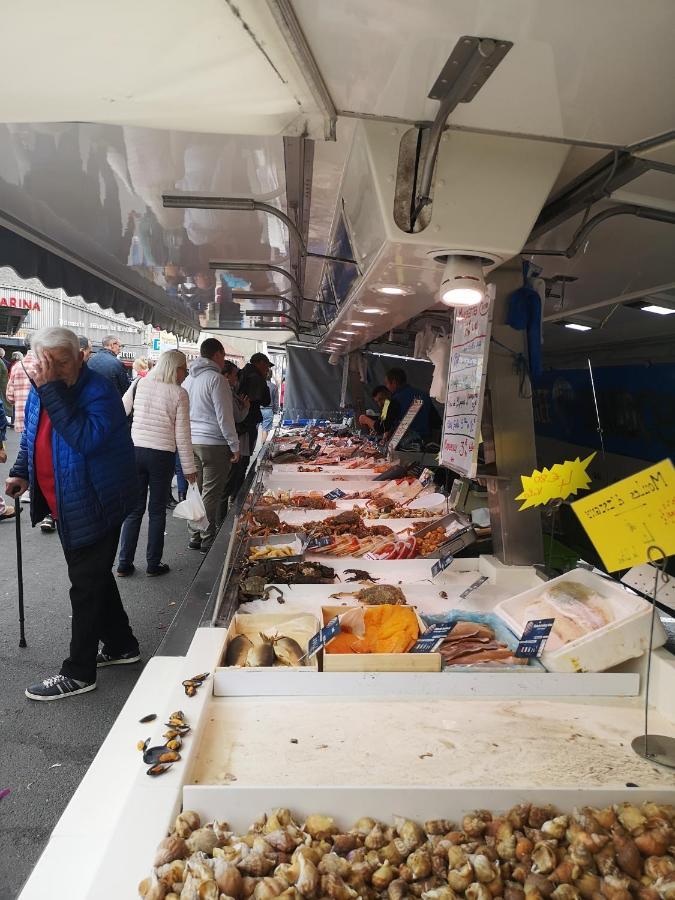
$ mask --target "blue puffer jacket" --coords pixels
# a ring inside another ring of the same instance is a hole
[[[109,379],[116,387],[120,395],[124,395],[131,384],[127,369],[114,353],[107,349],[103,348],[91,357],[88,363],[90,370],[99,374]]]
[[[96,542],[121,523],[136,504],[138,490],[134,451],[127,420],[120,396],[110,381],[83,366],[77,383],[69,389],[63,382],[52,382],[30,391],[25,410],[25,429],[22,435],[20,450],[10,475],[28,480],[30,484],[31,518],[33,526],[49,511],[34,478],[34,448],[42,406],[48,412],[52,425],[52,449],[60,536],[66,548],[82,547]]]

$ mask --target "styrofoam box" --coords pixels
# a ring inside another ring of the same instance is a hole
[[[278,667],[247,667],[225,666],[225,657],[230,641],[239,634],[243,633],[251,637],[256,636],[260,633],[270,634],[277,630],[283,635],[294,638],[306,652],[309,640],[318,632],[320,627],[317,618],[310,613],[270,613],[236,614],[229,625],[223,652],[221,668],[227,672],[236,672],[257,673],[265,671],[278,671]],[[306,666],[297,667],[297,671],[316,671],[318,667],[316,655]]]
[[[521,637],[527,618],[525,611],[529,605],[540,597],[550,586],[568,581],[575,581],[592,589],[605,599],[605,604],[614,615],[614,621],[554,651],[544,651],[540,660],[550,672],[602,672],[625,661],[642,655],[649,647],[649,631],[652,611],[649,603],[618,585],[584,569],[575,569],[545,583],[501,602],[495,608],[495,612],[517,636]],[[653,647],[658,648],[664,644],[667,636],[658,618],[654,626]]]
[[[628,789],[622,784],[600,788],[585,788],[575,789],[550,787],[530,788],[448,788],[440,785],[407,787],[365,786],[285,786],[273,785],[249,786],[185,784],[183,788],[183,808],[197,811],[204,823],[215,819],[226,820],[234,831],[244,831],[264,812],[268,813],[275,808],[288,808],[299,821],[316,812],[334,817],[339,827],[348,828],[360,817],[367,815],[388,823],[400,816],[418,821],[445,818],[460,822],[462,816],[477,808],[503,813],[518,803],[529,802],[539,805],[551,803],[562,813],[572,813],[575,808],[587,805],[602,808],[614,803],[628,802],[638,804],[649,801],[666,803],[672,801],[672,790],[656,789]]]

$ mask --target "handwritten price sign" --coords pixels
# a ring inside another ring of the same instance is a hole
[[[521,476],[523,491],[514,499],[525,501],[519,511],[532,507],[542,505],[554,499],[565,499],[580,490],[588,488],[591,480],[585,471],[595,455],[595,451],[582,461],[578,458],[573,461],[567,461],[553,466],[549,469],[536,470],[529,476]]]
[[[630,568],[660,558],[649,549],[657,546],[667,557],[675,553],[675,468],[670,460],[666,459],[610,486],[574,502],[572,507],[609,572]]]

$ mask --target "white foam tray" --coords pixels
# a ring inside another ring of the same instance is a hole
[[[615,621],[553,651],[544,651],[541,660],[550,672],[602,672],[627,660],[639,657],[648,649],[651,617],[651,606],[642,598],[619,585],[585,569],[575,569],[538,587],[523,592],[501,602],[495,607],[495,612],[518,637],[521,633],[528,617],[525,611],[527,607],[553,585],[573,581],[580,583],[595,591],[604,598],[606,604],[615,617]],[[654,649],[661,647],[666,641],[666,632],[657,618],[654,628]]]
[[[183,789],[183,807],[198,812],[204,821],[226,820],[234,831],[244,831],[263,813],[279,807],[289,808],[298,820],[304,820],[309,814],[318,813],[332,816],[340,828],[350,828],[360,816],[370,816],[387,823],[393,822],[396,815],[422,822],[431,819],[448,818],[457,822],[467,813],[480,808],[502,813],[518,803],[529,802],[540,805],[551,803],[562,813],[569,813],[578,807],[588,805],[599,807],[626,801],[637,803],[648,801],[671,803],[673,798],[673,791],[629,789],[622,785],[611,788],[577,790],[549,788],[527,789],[499,789],[419,787],[342,786],[296,787],[263,786],[249,787],[206,785],[185,785]]]

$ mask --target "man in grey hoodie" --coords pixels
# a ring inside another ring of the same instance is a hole
[[[188,547],[205,553],[209,551],[222,520],[220,516],[221,498],[232,464],[237,462],[240,456],[239,439],[234,422],[232,393],[229,383],[222,374],[225,361],[224,347],[217,339],[209,338],[200,345],[200,358],[192,364],[187,378],[182,385],[189,394],[191,433],[197,471],[197,479],[208,518],[208,527],[201,532],[189,523],[191,537]]]

